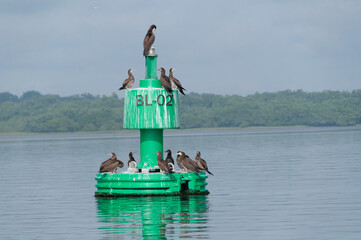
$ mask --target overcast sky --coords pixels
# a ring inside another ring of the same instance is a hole
[[[247,95],[257,92],[274,92],[287,89],[309,91],[361,89],[361,1],[334,0],[286,1],[243,1],[239,0],[213,1],[184,0],[180,1],[120,1],[110,0],[66,1],[34,0],[30,1],[16,0],[0,0],[0,92],[9,92],[19,95],[28,90],[35,90],[45,94],[58,94],[62,96],[85,93],[111,95],[114,91],[121,96],[125,95],[117,90],[126,77],[128,68],[135,69],[135,87],[139,87],[139,80],[144,79],[145,73],[142,41],[150,24],[157,24],[155,46],[158,57],[158,67],[175,68],[175,75],[189,92]]]

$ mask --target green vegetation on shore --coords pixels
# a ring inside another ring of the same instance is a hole
[[[288,90],[275,93],[258,93],[244,97],[235,95],[229,96],[190,93],[185,96],[180,96],[180,118],[181,128],[254,127],[289,126],[350,126],[361,124],[361,90],[355,90],[351,92],[330,91],[316,92],[292,91]],[[124,99],[119,99],[115,92],[110,96],[94,96],[90,94],[75,95],[68,97],[62,97],[55,95],[43,95],[35,91],[30,91],[25,93],[20,97],[7,92],[0,93],[0,133],[19,132],[37,133],[54,132],[105,131],[115,131],[123,128],[123,111]]]

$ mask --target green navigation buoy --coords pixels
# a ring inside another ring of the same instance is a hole
[[[161,195],[204,194],[209,194],[209,191],[205,188],[207,184],[205,180],[207,176],[205,172],[189,172],[161,173],[157,161],[155,152],[159,151],[163,153],[163,129],[175,129],[179,128],[179,111],[178,90],[173,90],[171,94],[163,89],[159,79],[157,79],[157,56],[152,46],[150,53],[145,57],[146,73],[145,79],[140,80],[140,87],[133,89],[126,89],[125,96],[123,126],[127,129],[140,129],[140,162],[137,166],[137,171],[133,172],[109,173],[98,173],[95,178],[97,181],[96,188],[97,186],[96,196],[138,196]]]

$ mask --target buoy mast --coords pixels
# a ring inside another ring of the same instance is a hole
[[[163,89],[159,79],[157,77],[157,55],[153,46],[148,55],[145,56],[145,68],[146,70],[145,79],[140,80],[140,88],[134,89],[128,89],[125,94],[125,101],[123,127],[127,129],[140,129],[140,162],[137,166],[142,172],[153,171],[157,171],[158,167],[155,152],[159,151],[163,153],[163,129],[174,129],[179,128],[179,115],[178,92],[177,90],[173,90],[171,95]]]

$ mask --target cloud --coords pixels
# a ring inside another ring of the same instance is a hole
[[[117,90],[122,81],[127,77],[126,71],[130,68],[137,69],[135,87],[144,76],[144,59],[142,55],[142,42],[147,29],[153,23],[157,25],[155,46],[158,54],[158,67],[177,67],[176,75],[188,91],[227,94],[250,94],[255,92],[276,91],[287,89],[303,89],[307,91],[334,90],[349,90],[361,88],[359,78],[361,71],[361,51],[360,47],[361,5],[358,1],[286,1],[184,1],[180,2],[158,1],[94,1],[1,1],[0,6],[0,30],[3,34],[1,39],[0,70],[1,81],[0,92],[7,91],[18,94],[29,90],[66,95],[76,94],[86,92],[109,95]]]

